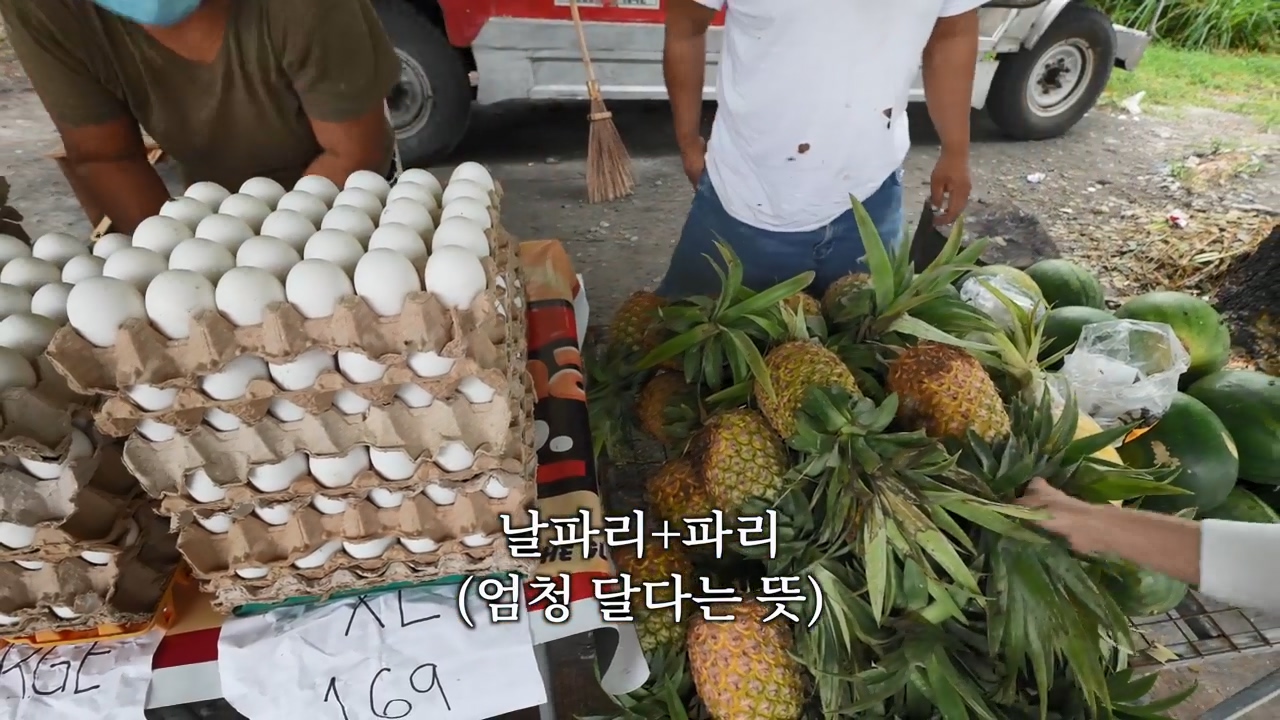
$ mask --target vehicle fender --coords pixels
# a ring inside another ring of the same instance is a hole
[[[1022,44],[1024,48],[1030,49],[1037,43],[1063,10],[1075,0],[1048,0],[1042,7],[1039,15],[1032,24]]]

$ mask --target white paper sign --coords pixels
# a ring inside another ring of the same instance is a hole
[[[505,623],[491,623],[489,606],[473,595],[468,598],[466,618],[475,626],[469,628],[459,608],[456,585],[446,588],[422,588],[355,598],[317,607],[285,608],[260,616],[231,619],[222,628],[219,643],[219,667],[224,697],[238,712],[250,718],[306,718],[310,720],[481,720],[546,702],[546,692],[536,660],[527,616]]]
[[[137,638],[115,642],[100,642],[45,648],[37,648],[21,645],[5,645],[0,652],[0,715],[7,720],[84,720],[90,718],[105,720],[141,720],[145,714],[145,704],[152,673],[152,660],[163,634],[160,630]]]

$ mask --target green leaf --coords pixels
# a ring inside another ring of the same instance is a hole
[[[864,560],[868,598],[873,616],[878,623],[883,623],[887,591],[890,556],[887,535],[883,527],[883,522],[880,509],[876,507],[869,512],[866,526],[863,531],[863,537],[867,539],[864,551]]]
[[[715,335],[718,329],[711,325],[702,325],[694,330],[679,335],[666,341],[645,355],[637,364],[639,369],[650,369],[671,358],[683,355],[694,347]]]
[[[870,273],[877,308],[886,308],[893,302],[897,288],[885,283],[894,277],[893,266],[884,243],[880,237],[874,221],[865,208],[856,198],[850,196],[852,209],[866,253],[866,262]]]
[[[787,298],[799,293],[811,284],[815,276],[814,271],[807,271],[795,277],[780,283],[755,295],[749,299],[736,303],[718,315],[718,320],[723,324],[745,315],[757,313],[778,304]]]
[[[746,334],[739,330],[727,330],[726,334],[728,338],[734,345],[740,357],[744,359],[750,370],[750,375],[765,394],[771,400],[776,397],[767,367],[759,350]],[[735,381],[741,381],[747,379],[746,377],[735,377]]]

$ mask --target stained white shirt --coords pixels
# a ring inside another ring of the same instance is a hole
[[[1204,520],[1201,525],[1200,591],[1205,595],[1221,602],[1244,608],[1280,613],[1280,525],[1236,522],[1216,520]]]
[[[919,71],[922,53],[938,18],[957,15],[982,5],[985,0],[728,0],[717,84],[717,112],[708,145],[707,172],[729,216],[755,227],[777,231],[806,231],[826,225],[848,209],[850,194],[864,201],[903,163],[910,145],[906,112],[910,88]],[[697,0],[700,4],[719,11],[727,0]]]

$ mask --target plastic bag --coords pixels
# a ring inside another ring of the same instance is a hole
[[[991,290],[994,289],[1018,306],[1034,316],[1038,320],[1046,311],[1044,303],[1005,277],[993,275],[972,275],[962,283],[959,292],[963,301],[988,315],[1003,328],[1012,329],[1015,325],[1014,319],[1009,309]]]
[[[1135,422],[1145,425],[1154,424],[1167,410],[1178,390],[1178,379],[1189,368],[1190,356],[1168,324],[1131,320],[1116,320],[1086,325],[1074,350],[1064,358],[1061,376],[1074,392],[1079,408],[1093,417],[1104,430]]]

